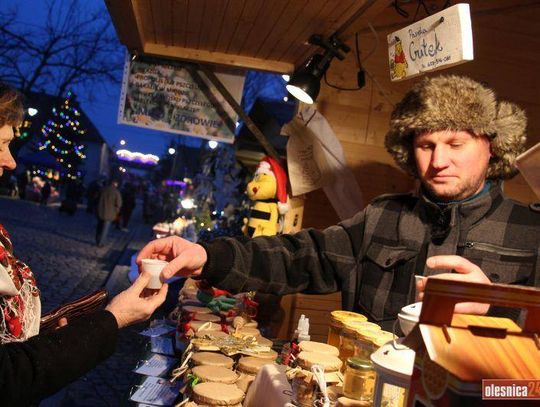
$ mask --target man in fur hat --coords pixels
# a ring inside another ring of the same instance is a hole
[[[172,237],[151,242],[140,252],[139,259],[156,255],[171,261],[162,273],[165,279],[175,274],[197,276],[218,287],[233,291],[257,290],[281,295],[295,292],[318,293],[342,292],[343,309],[360,311],[389,330],[402,306],[415,301],[415,288],[421,298],[424,284],[415,285],[414,276],[418,275],[489,283],[494,282],[540,286],[539,240],[540,217],[526,206],[507,199],[501,190],[501,181],[516,174],[515,158],[524,149],[526,121],[525,113],[514,104],[497,100],[492,90],[469,78],[456,76],[440,76],[425,79],[414,86],[393,111],[386,139],[386,147],[400,167],[418,179],[421,186],[417,194],[398,194],[379,197],[354,217],[322,231],[307,229],[294,234],[252,239],[220,238],[209,244],[198,245]],[[479,304],[459,304],[461,312],[485,313],[489,307]],[[510,310],[492,307],[489,314],[517,318]]]

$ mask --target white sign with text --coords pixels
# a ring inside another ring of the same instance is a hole
[[[389,34],[387,38],[391,81],[397,81],[414,77],[426,72],[438,70],[460,64],[474,59],[472,31],[469,4],[460,3],[425,18],[402,29]]]

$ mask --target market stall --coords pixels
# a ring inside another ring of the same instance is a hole
[[[276,4],[258,1],[191,9],[185,5],[121,2],[107,4],[121,37],[133,56],[125,69],[137,75],[135,82],[151,81],[140,73],[149,56],[160,61],[147,72],[177,79],[157,91],[168,93],[171,86],[211,90],[208,98],[215,110],[195,110],[189,121],[183,105],[152,103],[164,112],[170,131],[240,145],[230,125],[240,119],[260,145],[257,158],[251,162],[246,192],[251,201],[238,235],[218,233],[220,211],[206,193],[196,206],[205,210],[204,220],[196,215],[193,226],[201,225],[213,235],[198,236],[213,263],[201,275],[226,286],[236,279],[219,276],[231,272],[242,287],[256,286],[263,291],[302,292],[271,303],[271,315],[260,320],[244,310],[246,296],[191,282],[181,290],[178,310],[172,319],[177,360],[174,371],[162,374],[180,386],[149,379],[152,392],[158,388],[182,405],[230,405],[365,406],[460,405],[460,401],[477,404],[494,393],[498,380],[509,380],[508,386],[530,385],[534,396],[538,378],[538,326],[534,321],[540,298],[538,287],[536,207],[511,203],[503,193],[528,204],[539,199],[521,176],[514,178],[517,155],[540,140],[536,73],[526,67],[537,64],[523,38],[536,42],[536,34],[527,22],[539,6],[521,2],[453,4],[433,2],[377,1],[301,4],[295,1]],[[288,74],[286,99],[300,99],[293,119],[277,131],[288,136],[285,151],[270,139],[267,123],[255,123],[219,76],[224,66]],[[156,237],[182,234],[189,219],[180,218],[154,226]],[[202,171],[207,192],[218,178],[221,183],[211,193],[225,194],[231,187],[220,179],[233,169],[219,172]],[[445,188],[451,179],[472,175],[473,181],[456,193]],[[264,325],[278,314],[280,329],[265,336]],[[456,302],[484,303],[462,314]],[[174,30],[176,16],[188,16],[185,30]],[[214,237],[237,236],[213,249]],[[203,117],[221,124],[213,129],[200,125]],[[440,265],[428,260],[439,255],[453,255]],[[439,77],[431,73],[443,69],[454,75]],[[133,399],[155,405],[163,401],[137,398]],[[526,313],[499,309],[510,307],[526,309]],[[437,274],[448,274],[444,283],[433,277]],[[536,86],[511,86],[517,80]],[[315,228],[295,237],[301,227]],[[139,99],[139,117],[146,110]],[[278,239],[264,238],[287,233]]]

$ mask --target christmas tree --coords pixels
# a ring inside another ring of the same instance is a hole
[[[208,150],[202,160],[201,172],[195,176],[193,196],[197,207],[196,216],[196,226],[200,229],[199,238],[204,241],[208,241],[218,236],[231,236],[240,235],[244,213],[242,209],[246,207],[247,201],[245,190],[246,173],[236,160],[234,147],[227,145],[221,145],[217,148]],[[225,215],[226,207],[237,209],[234,214]]]
[[[80,128],[80,123],[79,121],[80,113],[76,106],[75,97],[70,91],[61,105],[52,108],[52,117],[41,128],[42,138],[39,147],[40,150],[46,150],[51,153],[63,168],[63,176],[69,179],[74,179],[78,178],[79,173],[77,169],[80,164],[86,157],[84,153],[85,146],[80,141],[86,130]]]

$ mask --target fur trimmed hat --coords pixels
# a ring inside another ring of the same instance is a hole
[[[413,136],[427,131],[452,130],[466,130],[475,135],[485,135],[490,139],[492,153],[486,178],[497,179],[508,179],[514,176],[518,171],[515,164],[516,158],[525,148],[527,119],[524,111],[513,103],[503,101],[497,102],[494,91],[467,77],[451,75],[447,76],[428,77],[414,86],[396,106],[391,116],[390,127],[385,139],[385,147],[400,167],[408,173],[416,177],[417,173],[413,147]]]

